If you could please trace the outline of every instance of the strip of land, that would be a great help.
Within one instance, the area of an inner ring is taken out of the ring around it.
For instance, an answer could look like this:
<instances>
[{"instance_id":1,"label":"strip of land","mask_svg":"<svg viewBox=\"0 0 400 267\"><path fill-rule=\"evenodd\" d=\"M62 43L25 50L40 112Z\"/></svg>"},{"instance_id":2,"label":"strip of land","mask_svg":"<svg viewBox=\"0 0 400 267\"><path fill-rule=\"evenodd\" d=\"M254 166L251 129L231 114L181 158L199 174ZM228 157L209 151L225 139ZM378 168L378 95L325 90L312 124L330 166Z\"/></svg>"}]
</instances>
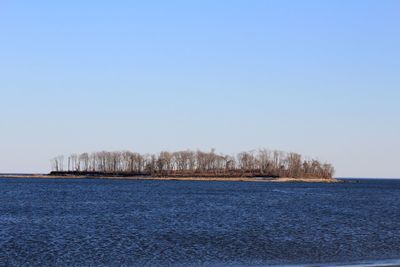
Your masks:
<instances>
[{"instance_id":1,"label":"strip of land","mask_svg":"<svg viewBox=\"0 0 400 267\"><path fill-rule=\"evenodd\" d=\"M69 175L60 175L38 174L0 174L0 178L26 178L49 179L105 179L128 180L154 180L159 181L163 180L168 181L219 181L242 182L302 182L325 183L332 183L339 182L339 180L332 178L295 178L281 177L277 178L263 177L160 177L138 176L110 176L106 175L102 176Z\"/></svg>"}]
</instances>

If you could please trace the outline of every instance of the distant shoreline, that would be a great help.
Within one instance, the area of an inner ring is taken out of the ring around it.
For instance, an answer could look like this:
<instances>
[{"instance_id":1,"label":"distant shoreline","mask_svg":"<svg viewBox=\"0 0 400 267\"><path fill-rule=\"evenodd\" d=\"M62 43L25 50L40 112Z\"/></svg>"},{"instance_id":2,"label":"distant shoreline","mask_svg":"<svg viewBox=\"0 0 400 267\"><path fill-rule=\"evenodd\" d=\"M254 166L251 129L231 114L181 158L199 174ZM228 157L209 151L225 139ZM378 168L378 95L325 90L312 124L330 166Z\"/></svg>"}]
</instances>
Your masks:
<instances>
[{"instance_id":1,"label":"distant shoreline","mask_svg":"<svg viewBox=\"0 0 400 267\"><path fill-rule=\"evenodd\" d=\"M167 181L219 181L242 182L276 182L280 183L285 182L296 182L305 183L309 182L314 183L331 183L342 182L334 178L295 178L281 177L277 178L261 177L162 177L140 176L112 176L108 175L100 176L74 175L60 175L38 174L0 174L0 178L23 178L46 179L100 179L123 180L144 180Z\"/></svg>"}]
</instances>

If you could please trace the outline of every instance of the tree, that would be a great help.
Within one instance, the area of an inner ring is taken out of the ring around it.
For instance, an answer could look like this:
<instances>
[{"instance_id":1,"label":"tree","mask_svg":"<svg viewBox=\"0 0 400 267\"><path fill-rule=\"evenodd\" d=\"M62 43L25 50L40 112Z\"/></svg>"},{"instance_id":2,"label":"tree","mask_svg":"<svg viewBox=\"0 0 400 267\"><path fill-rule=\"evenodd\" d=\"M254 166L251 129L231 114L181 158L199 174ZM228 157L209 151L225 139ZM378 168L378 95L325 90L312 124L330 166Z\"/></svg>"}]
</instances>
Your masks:
<instances>
[{"instance_id":1,"label":"tree","mask_svg":"<svg viewBox=\"0 0 400 267\"><path fill-rule=\"evenodd\" d=\"M88 173L93 172L112 174L139 175L178 176L219 176L226 177L227 175L237 177L241 176L252 177L258 176L271 177L292 177L294 178L305 177L331 178L334 173L334 169L332 165L328 163L323 164L319 161L314 159L310 160L302 160L302 155L295 153L286 153L279 151L271 151L263 149L256 152L252 151L244 152L232 156L221 154L217 154L213 148L212 150L208 152L186 150L174 152L163 151L158 154L147 154L143 155L137 152L125 151L112 151L114 152L103 151L91 153L73 154L68 157L68 171ZM51 166L53 171L60 172L64 171L64 156L57 156L51 160Z\"/></svg>"}]
</instances>

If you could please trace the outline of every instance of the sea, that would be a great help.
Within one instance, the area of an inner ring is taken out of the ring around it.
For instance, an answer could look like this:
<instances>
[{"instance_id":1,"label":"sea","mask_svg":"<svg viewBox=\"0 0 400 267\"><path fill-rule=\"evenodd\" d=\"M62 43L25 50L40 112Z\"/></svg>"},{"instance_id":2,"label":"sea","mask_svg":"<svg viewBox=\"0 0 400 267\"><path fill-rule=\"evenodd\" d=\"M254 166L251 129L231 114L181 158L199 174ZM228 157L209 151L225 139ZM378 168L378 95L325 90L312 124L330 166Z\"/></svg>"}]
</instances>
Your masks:
<instances>
[{"instance_id":1,"label":"sea","mask_svg":"<svg viewBox=\"0 0 400 267\"><path fill-rule=\"evenodd\" d=\"M380 266L400 264L400 180L374 179L344 179L344 183L278 183L254 182L180 181L158 181L91 179L62 179L0 178L0 266L319 266Z\"/></svg>"}]
</instances>

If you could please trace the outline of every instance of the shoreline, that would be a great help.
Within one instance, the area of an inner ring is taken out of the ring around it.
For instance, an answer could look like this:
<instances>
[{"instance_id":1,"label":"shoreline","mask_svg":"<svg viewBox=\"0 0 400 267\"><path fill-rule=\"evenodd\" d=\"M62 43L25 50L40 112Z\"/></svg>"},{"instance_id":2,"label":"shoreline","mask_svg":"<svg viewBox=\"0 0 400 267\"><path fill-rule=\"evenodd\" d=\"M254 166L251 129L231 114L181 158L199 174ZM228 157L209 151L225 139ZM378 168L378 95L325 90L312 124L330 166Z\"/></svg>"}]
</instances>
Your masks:
<instances>
[{"instance_id":1,"label":"shoreline","mask_svg":"<svg viewBox=\"0 0 400 267\"><path fill-rule=\"evenodd\" d=\"M279 178L257 177L252 178L240 177L184 177L160 177L138 176L110 176L106 175L102 176L69 175L60 175L38 174L0 174L0 178L21 178L44 179L100 179L123 180L144 180L167 181L217 181L240 182L261 182L284 183L337 183L342 181L334 178L330 179L322 178L293 178L283 177Z\"/></svg>"}]
</instances>

